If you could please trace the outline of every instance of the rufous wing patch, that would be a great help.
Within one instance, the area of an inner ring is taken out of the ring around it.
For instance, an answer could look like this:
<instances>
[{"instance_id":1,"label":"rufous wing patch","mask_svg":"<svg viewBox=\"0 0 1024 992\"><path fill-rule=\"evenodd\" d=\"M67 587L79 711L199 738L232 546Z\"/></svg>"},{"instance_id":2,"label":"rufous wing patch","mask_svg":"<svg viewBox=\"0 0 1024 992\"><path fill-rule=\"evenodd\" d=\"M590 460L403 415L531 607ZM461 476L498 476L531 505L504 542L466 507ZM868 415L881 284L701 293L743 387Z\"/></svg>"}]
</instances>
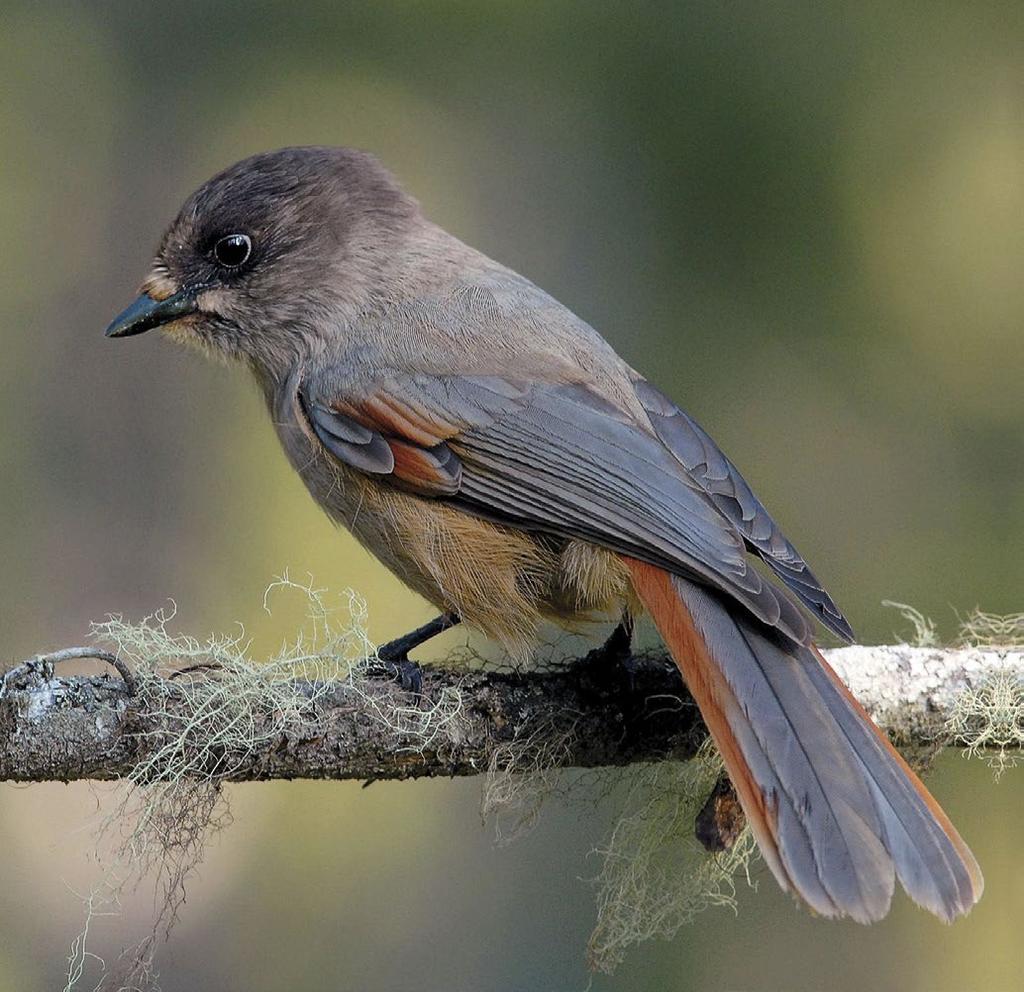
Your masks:
<instances>
[{"instance_id":1,"label":"rufous wing patch","mask_svg":"<svg viewBox=\"0 0 1024 992\"><path fill-rule=\"evenodd\" d=\"M386 438L394 456L394 476L412 490L421 494L437 496L452 495L458 492L461 482L462 464L446 445L440 444L430 448L419 447L394 438Z\"/></svg>"},{"instance_id":2,"label":"rufous wing patch","mask_svg":"<svg viewBox=\"0 0 1024 992\"><path fill-rule=\"evenodd\" d=\"M432 448L457 434L459 429L456 425L433 415L423 409L417 408L386 392L379 392L358 402L343 400L336 401L332 405L337 411L390 438L395 437L425 448Z\"/></svg>"}]
</instances>

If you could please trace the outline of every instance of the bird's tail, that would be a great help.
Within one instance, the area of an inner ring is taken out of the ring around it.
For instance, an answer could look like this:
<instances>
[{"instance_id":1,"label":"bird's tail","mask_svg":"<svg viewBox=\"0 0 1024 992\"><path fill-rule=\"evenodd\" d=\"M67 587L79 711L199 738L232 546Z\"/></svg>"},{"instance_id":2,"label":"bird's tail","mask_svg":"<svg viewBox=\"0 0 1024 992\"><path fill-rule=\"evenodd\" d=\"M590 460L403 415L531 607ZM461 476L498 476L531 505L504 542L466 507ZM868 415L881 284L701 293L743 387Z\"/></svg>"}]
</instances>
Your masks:
<instances>
[{"instance_id":1,"label":"bird's tail","mask_svg":"<svg viewBox=\"0 0 1024 992\"><path fill-rule=\"evenodd\" d=\"M815 912L828 917L848 916L866 924L888 913L896 876L917 903L947 922L967 912L982 894L983 878L974 857L941 808L813 646L798 645L780 637L693 583L641 562L626 558L636 593L650 613L700 709L738 795L763 856L782 887L802 898Z\"/></svg>"}]
</instances>

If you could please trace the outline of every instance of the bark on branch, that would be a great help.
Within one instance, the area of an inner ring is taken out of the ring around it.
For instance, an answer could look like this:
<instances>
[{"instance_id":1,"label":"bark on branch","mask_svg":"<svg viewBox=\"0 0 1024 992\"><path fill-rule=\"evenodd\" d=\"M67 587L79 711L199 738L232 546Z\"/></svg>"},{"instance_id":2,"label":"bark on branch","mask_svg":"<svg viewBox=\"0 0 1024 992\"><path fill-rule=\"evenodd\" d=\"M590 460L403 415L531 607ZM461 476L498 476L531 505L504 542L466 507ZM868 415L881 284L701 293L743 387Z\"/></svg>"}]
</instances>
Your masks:
<instances>
[{"instance_id":1,"label":"bark on branch","mask_svg":"<svg viewBox=\"0 0 1024 992\"><path fill-rule=\"evenodd\" d=\"M704 739L704 727L671 662L653 653L605 662L593 655L556 673L510 674L425 665L421 701L387 679L361 678L357 687L345 681L330 684L293 683L297 697L312 700L301 720L276 735L250 734L258 747L216 747L203 755L201 770L228 781L306 778L373 780L480 774L504 746L537 736L560 742L547 756L558 766L595 767L692 756ZM203 681L165 683L158 708L150 705L153 695L117 659L89 649L68 649L15 668L0 681L0 780L23 782L127 777L187 724L195 725L196 692L203 693ZM879 723L903 744L926 744L942 735L946 719L966 693L985 687L995 674L1020 689L1024 682L1024 653L1018 648L928 649L905 646L851 647L827 651L829 661ZM400 726L380 714L425 711L445 695L458 694L458 719L436 721L428 737L411 746ZM117 672L98 676L60 676L53 662L90 655L117 665ZM270 706L253 717L275 727L279 714Z\"/></svg>"}]
</instances>

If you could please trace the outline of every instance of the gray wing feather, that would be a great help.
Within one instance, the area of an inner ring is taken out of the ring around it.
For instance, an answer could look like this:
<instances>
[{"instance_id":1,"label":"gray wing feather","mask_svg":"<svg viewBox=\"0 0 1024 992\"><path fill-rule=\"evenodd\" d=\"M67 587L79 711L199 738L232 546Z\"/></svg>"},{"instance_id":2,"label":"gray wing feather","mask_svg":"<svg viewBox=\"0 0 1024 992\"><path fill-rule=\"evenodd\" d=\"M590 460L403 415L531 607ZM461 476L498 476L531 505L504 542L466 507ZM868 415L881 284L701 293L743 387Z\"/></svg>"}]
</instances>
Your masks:
<instances>
[{"instance_id":1,"label":"gray wing feather","mask_svg":"<svg viewBox=\"0 0 1024 992\"><path fill-rule=\"evenodd\" d=\"M699 424L646 381L640 379L635 386L636 394L648 415L658 437L679 460L688 473L709 495L719 509L733 522L748 544L826 627L845 640L852 641L854 636L851 627L800 554L784 535L736 468Z\"/></svg>"},{"instance_id":2,"label":"gray wing feather","mask_svg":"<svg viewBox=\"0 0 1024 992\"><path fill-rule=\"evenodd\" d=\"M321 442L330 451L342 461L363 472L376 475L388 475L394 470L395 464L392 450L383 437L354 420L318 403L310 402L304 394L300 394L303 408L310 423Z\"/></svg>"}]
</instances>

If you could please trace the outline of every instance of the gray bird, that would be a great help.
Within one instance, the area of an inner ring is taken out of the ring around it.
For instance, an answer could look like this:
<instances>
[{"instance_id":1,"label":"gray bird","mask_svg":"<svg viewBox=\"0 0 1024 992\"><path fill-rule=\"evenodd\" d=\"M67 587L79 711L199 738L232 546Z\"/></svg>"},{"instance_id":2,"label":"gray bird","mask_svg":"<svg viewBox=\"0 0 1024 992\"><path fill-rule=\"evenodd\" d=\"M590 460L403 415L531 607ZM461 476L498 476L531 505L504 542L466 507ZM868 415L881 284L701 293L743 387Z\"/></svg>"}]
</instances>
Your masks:
<instances>
[{"instance_id":1,"label":"gray bird","mask_svg":"<svg viewBox=\"0 0 1024 992\"><path fill-rule=\"evenodd\" d=\"M822 915L873 922L888 912L896 877L915 901L947 922L970 910L984 885L976 861L940 807L826 663L814 644L808 612L841 638L853 638L845 618L729 460L697 423L623 361L595 330L535 285L436 227L373 156L341 148L292 148L253 156L218 174L190 197L164 236L142 293L106 330L114 338L160 327L176 339L249 366L261 389L284 450L315 500L401 579L442 611L438 620L393 645L388 654L398 660L429 635L461 620L520 653L528 651L543 618L570 623L612 611L650 614L703 714L765 859L780 884ZM750 563L754 557L767 567L772 582Z\"/></svg>"}]
</instances>

